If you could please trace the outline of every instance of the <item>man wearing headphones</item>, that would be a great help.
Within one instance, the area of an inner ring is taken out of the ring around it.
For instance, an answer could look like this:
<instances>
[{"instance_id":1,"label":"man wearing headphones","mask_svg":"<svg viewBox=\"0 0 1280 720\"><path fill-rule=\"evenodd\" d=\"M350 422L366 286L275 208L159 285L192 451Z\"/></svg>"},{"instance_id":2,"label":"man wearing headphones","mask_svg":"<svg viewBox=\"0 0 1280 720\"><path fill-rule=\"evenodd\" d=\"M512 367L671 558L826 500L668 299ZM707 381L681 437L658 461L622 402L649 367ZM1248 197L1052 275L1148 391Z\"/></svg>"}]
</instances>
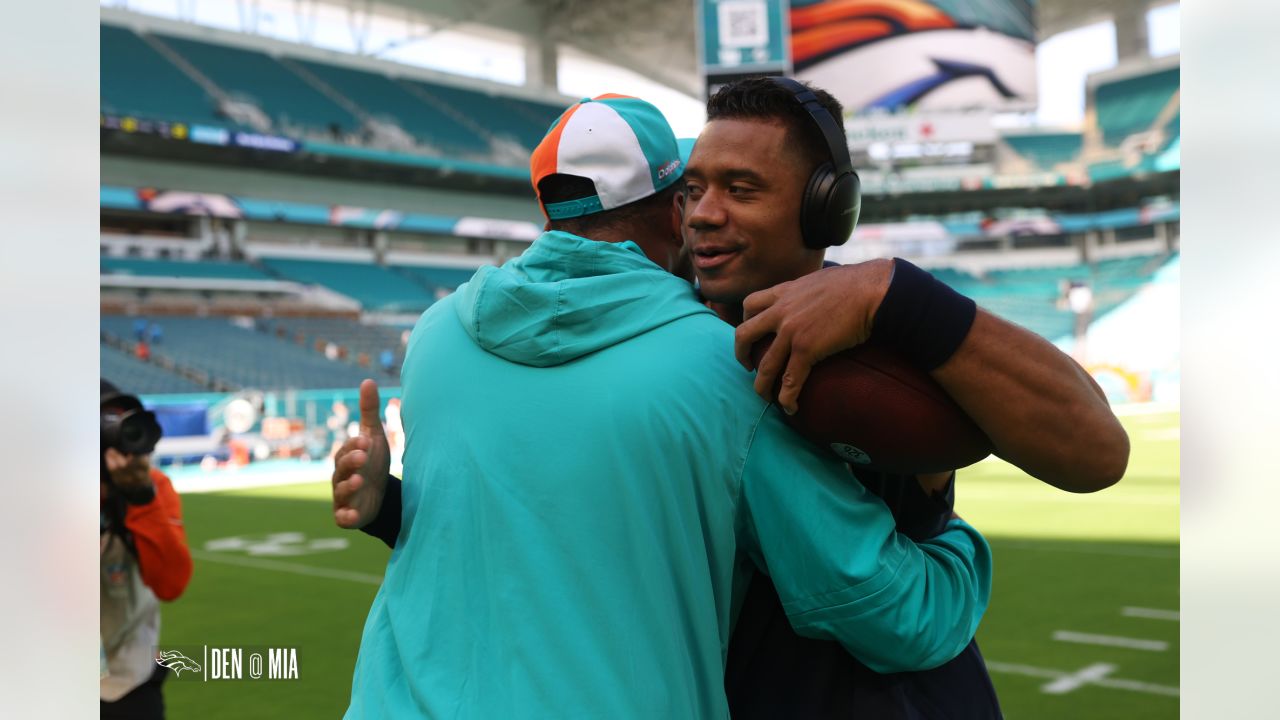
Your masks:
<instances>
[{"instance_id":1,"label":"man wearing headphones","mask_svg":"<svg viewBox=\"0 0 1280 720\"><path fill-rule=\"evenodd\" d=\"M859 188L842 131L842 108L829 94L783 78L755 78L726 85L708 102L708 122L690 155L683 209L686 239L702 294L724 319L736 326L738 360L750 368L750 347L770 332L779 336L757 370L756 390L769 400L779 376L783 377L779 406L792 413L809 367L822 358L876 336L925 369L981 424L1001 455L1043 481L1073 491L1097 490L1118 480L1127 462L1127 438L1092 381L1072 360L1033 334L976 309L976 305L901 258L823 269L825 249L848 240L860 210ZM874 673L834 643L800 637L792 630L768 576L758 573L753 579L730 645L725 684L734 718L828 717L921 718L999 718L999 706L978 647L972 642L958 657L931 671L885 675ZM855 474L892 509L900 532L919 540L942 530L952 513L952 474L907 479L862 473ZM1078 448L1087 443L1093 457L1077 462Z\"/></svg>"},{"instance_id":2,"label":"man wearing headphones","mask_svg":"<svg viewBox=\"0 0 1280 720\"><path fill-rule=\"evenodd\" d=\"M722 318L735 325L743 321L743 301L749 294L811 274L821 276L825 247L843 242L851 233L858 211L858 188L839 126L840 105L824 92L813 93L792 81L754 79L728 85L708 103L709 122L690 159L688 198L684 201L686 243L705 297ZM931 672L878 676L834 644L796 636L768 578L759 574L752 583L731 642L726 687L734 717L998 717L1000 711L976 645L971 644L959 657ZM393 478L384 484L386 461L377 414L376 389L366 380L361 399L362 426L368 437L347 442L334 474L335 518L342 527L359 527L394 546L400 529L400 483ZM860 477L893 511L900 531L916 540L941 532L951 517L951 475L917 478ZM942 362L963 341L973 322L973 302L946 294L934 303L933 326L913 330L916 334L928 332L935 345L921 349L932 362ZM843 279L840 313L858 301L881 304L870 278L890 272L883 261L844 268L858 274ZM368 465L360 469L340 460L357 448ZM945 289L925 284L923 292L937 295ZM875 316L875 306L861 309L868 321ZM888 322L879 321L877 331L887 335ZM916 337L905 323L899 332Z\"/></svg>"}]
</instances>

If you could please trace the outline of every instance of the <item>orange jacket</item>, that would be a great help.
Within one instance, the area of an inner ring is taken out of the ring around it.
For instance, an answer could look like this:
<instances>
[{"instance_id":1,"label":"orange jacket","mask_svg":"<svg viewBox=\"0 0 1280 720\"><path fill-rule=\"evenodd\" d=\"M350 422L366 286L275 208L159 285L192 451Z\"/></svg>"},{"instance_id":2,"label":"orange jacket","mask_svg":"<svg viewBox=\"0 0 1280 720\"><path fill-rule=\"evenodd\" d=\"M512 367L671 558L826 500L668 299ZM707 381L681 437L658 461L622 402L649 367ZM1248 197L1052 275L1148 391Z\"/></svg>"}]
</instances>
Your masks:
<instances>
[{"instance_id":1,"label":"orange jacket","mask_svg":"<svg viewBox=\"0 0 1280 720\"><path fill-rule=\"evenodd\" d=\"M125 525L133 536L142 580L161 601L176 600L184 591L192 575L192 560L188 549L182 520L180 499L168 477L157 469L152 468L150 474L156 490L155 500L144 505L129 505L126 512Z\"/></svg>"}]
</instances>

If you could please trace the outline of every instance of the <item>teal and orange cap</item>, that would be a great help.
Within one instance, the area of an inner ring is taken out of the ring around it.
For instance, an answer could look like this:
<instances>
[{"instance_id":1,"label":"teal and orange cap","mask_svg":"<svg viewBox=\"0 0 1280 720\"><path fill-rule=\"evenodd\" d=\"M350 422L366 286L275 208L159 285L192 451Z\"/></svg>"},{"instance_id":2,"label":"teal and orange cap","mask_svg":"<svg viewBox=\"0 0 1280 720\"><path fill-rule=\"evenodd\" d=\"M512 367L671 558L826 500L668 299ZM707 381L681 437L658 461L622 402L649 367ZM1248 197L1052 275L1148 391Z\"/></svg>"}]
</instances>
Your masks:
<instances>
[{"instance_id":1,"label":"teal and orange cap","mask_svg":"<svg viewBox=\"0 0 1280 720\"><path fill-rule=\"evenodd\" d=\"M552 174L572 175L592 180L597 194L584 198L547 204L539 198L539 203L548 219L566 219L614 209L656 194L682 178L684 166L674 133L662 114L655 106L637 98L615 94L606 94L579 101L560 116L533 153L531 160L531 180L536 193L541 180Z\"/></svg>"}]
</instances>

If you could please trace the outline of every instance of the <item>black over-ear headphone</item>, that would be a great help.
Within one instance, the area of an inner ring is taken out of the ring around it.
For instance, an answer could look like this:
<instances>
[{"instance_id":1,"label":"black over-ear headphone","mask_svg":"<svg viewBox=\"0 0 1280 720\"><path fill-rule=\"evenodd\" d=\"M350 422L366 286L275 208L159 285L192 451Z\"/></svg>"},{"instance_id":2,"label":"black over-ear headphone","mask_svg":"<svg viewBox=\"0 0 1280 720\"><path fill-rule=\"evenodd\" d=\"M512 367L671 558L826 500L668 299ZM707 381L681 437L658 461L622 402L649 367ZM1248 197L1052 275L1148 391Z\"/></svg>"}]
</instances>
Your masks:
<instances>
[{"instance_id":1,"label":"black over-ear headphone","mask_svg":"<svg viewBox=\"0 0 1280 720\"><path fill-rule=\"evenodd\" d=\"M831 113L819 103L813 91L793 79L784 77L771 77L775 83L791 92L812 118L822 133L830 152L831 162L821 163L810 176L802 198L800 223L804 245L816 249L841 245L849 239L860 215L860 180L853 168L846 140Z\"/></svg>"}]
</instances>

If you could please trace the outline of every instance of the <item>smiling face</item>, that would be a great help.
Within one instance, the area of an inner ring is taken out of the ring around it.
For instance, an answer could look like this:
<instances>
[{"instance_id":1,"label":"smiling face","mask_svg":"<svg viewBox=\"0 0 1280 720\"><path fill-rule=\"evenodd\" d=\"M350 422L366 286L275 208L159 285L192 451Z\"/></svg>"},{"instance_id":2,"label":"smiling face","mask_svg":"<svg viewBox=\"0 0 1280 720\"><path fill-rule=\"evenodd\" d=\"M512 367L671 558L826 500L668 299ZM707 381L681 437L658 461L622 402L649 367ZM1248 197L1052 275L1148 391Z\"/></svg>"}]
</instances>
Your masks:
<instances>
[{"instance_id":1,"label":"smiling face","mask_svg":"<svg viewBox=\"0 0 1280 720\"><path fill-rule=\"evenodd\" d=\"M821 269L824 250L807 248L801 239L800 218L801 198L811 170L790 141L786 126L779 120L724 118L709 122L697 140L685 172L688 194L684 210L684 234L703 295L712 302L737 304L752 293Z\"/></svg>"}]
</instances>

